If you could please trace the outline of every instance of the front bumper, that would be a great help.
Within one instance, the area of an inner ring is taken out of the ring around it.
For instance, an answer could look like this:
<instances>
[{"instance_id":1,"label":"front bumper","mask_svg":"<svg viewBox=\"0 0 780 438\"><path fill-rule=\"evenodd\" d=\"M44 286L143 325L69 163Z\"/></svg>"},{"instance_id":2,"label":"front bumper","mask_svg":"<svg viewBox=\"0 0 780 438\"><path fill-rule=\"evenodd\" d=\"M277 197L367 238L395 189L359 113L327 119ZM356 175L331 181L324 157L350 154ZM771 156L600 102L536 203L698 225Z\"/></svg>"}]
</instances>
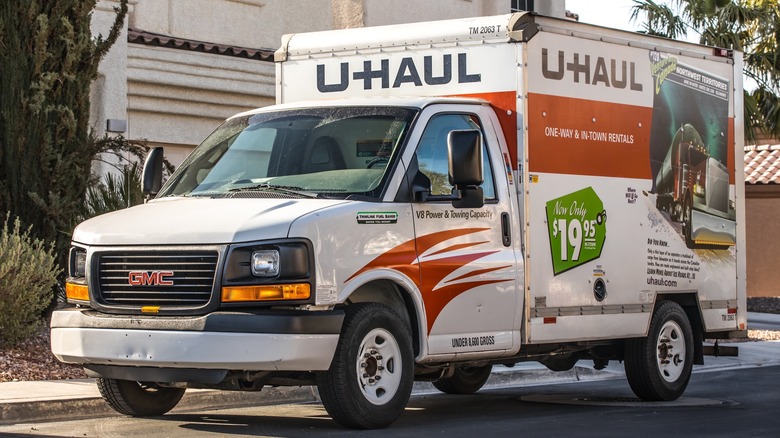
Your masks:
<instances>
[{"instance_id":1,"label":"front bumper","mask_svg":"<svg viewBox=\"0 0 780 438\"><path fill-rule=\"evenodd\" d=\"M102 314L90 309L64 309L53 312L51 324L51 346L53 354L61 361L74 364L156 368L264 371L316 371L328 369L335 351L344 316L343 311L337 310L321 312L295 311L219 312L197 317L152 317Z\"/></svg>"}]
</instances>

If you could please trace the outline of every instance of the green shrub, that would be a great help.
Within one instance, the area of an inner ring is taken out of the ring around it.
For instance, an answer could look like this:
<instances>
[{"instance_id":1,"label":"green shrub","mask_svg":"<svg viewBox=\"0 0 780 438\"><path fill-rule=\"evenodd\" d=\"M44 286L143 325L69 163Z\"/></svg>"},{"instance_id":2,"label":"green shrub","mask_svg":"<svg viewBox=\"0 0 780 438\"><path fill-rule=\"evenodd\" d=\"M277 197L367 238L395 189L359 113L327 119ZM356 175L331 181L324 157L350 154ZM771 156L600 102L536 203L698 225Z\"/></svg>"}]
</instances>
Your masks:
<instances>
[{"instance_id":1,"label":"green shrub","mask_svg":"<svg viewBox=\"0 0 780 438\"><path fill-rule=\"evenodd\" d=\"M30 237L31 227L22 232L18 217L13 222L13 227L9 229L10 213L6 218L0 236L0 345L12 345L27 338L39 329L42 322L41 315L43 311L52 301L53 290L59 270L55 261L54 248L40 240Z\"/></svg>"},{"instance_id":2,"label":"green shrub","mask_svg":"<svg viewBox=\"0 0 780 438\"><path fill-rule=\"evenodd\" d=\"M121 167L119 174L106 173L100 182L88 188L85 207L86 219L143 203L144 196L142 192L141 183L142 169L136 161Z\"/></svg>"}]
</instances>

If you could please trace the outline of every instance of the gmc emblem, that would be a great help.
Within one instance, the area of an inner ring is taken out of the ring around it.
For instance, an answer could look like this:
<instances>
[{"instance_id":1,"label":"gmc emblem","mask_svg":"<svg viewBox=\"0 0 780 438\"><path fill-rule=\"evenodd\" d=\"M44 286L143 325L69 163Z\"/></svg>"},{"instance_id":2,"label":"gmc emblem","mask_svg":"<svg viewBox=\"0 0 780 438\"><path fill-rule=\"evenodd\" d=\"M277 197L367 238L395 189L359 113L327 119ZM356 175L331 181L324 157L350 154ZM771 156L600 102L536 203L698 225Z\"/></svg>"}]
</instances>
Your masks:
<instances>
[{"instance_id":1,"label":"gmc emblem","mask_svg":"<svg viewBox=\"0 0 780 438\"><path fill-rule=\"evenodd\" d=\"M171 280L166 279L166 277L171 277L175 274L171 271L130 271L128 274L128 283L133 286L171 286L175 283Z\"/></svg>"}]
</instances>

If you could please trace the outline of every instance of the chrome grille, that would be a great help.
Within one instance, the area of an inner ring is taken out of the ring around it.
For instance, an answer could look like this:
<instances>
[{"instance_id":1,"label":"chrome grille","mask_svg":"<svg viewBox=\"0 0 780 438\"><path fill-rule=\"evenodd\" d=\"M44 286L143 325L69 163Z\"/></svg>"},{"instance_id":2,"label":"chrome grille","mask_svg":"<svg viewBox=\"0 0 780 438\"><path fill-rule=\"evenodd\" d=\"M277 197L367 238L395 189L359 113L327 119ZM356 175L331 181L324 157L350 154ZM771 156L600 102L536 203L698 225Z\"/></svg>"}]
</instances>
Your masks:
<instances>
[{"instance_id":1,"label":"chrome grille","mask_svg":"<svg viewBox=\"0 0 780 438\"><path fill-rule=\"evenodd\" d=\"M99 255L98 267L99 293L105 305L200 307L206 305L210 300L214 284L216 270L219 256L216 251L151 251L147 252L134 252L112 253ZM173 272L161 278L156 278L157 272ZM131 284L131 279L135 280L136 285ZM164 284L172 281L172 285Z\"/></svg>"}]
</instances>

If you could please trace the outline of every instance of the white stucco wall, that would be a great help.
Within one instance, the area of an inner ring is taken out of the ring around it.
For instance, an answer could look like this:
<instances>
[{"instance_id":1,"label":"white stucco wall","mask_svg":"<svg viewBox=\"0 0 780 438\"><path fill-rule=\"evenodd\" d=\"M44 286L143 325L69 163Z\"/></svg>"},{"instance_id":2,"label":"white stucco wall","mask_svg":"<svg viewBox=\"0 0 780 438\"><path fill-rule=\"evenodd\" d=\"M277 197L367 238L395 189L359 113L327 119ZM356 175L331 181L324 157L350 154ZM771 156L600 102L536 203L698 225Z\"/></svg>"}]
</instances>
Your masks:
<instances>
[{"instance_id":1,"label":"white stucco wall","mask_svg":"<svg viewBox=\"0 0 780 438\"><path fill-rule=\"evenodd\" d=\"M428 1L390 0L365 0L365 19L364 26L373 26L414 22L431 21L446 19L505 14L510 12L511 0L438 0Z\"/></svg>"},{"instance_id":2,"label":"white stucco wall","mask_svg":"<svg viewBox=\"0 0 780 438\"><path fill-rule=\"evenodd\" d=\"M130 26L148 31L182 38L255 48L275 48L279 46L281 35L291 33L363 26L371 26L478 16L503 14L510 12L511 0L260 0L135 0L134 12L129 19ZM540 13L562 17L565 15L565 0L546 0L536 2L536 8Z\"/></svg>"},{"instance_id":3,"label":"white stucco wall","mask_svg":"<svg viewBox=\"0 0 780 438\"><path fill-rule=\"evenodd\" d=\"M127 64L129 134L134 138L144 138L162 143L192 145L197 144L226 118L236 113L274 103L274 64L269 62L175 49L129 44Z\"/></svg>"},{"instance_id":4,"label":"white stucco wall","mask_svg":"<svg viewBox=\"0 0 780 438\"><path fill-rule=\"evenodd\" d=\"M91 119L96 130L101 133L105 132L106 119L126 119L126 111L127 80L126 71L127 49L127 26L125 25L116 43L102 60L98 67L98 77L95 84L92 88L90 97ZM119 3L112 1L101 0L93 13L91 24L93 35L100 35L107 36L115 19L113 7Z\"/></svg>"},{"instance_id":5,"label":"white stucco wall","mask_svg":"<svg viewBox=\"0 0 780 438\"><path fill-rule=\"evenodd\" d=\"M279 46L281 37L284 33L289 33L330 29L332 25L331 0L138 0L134 14L130 18L130 26L152 32L188 39L255 48L275 48Z\"/></svg>"}]
</instances>

